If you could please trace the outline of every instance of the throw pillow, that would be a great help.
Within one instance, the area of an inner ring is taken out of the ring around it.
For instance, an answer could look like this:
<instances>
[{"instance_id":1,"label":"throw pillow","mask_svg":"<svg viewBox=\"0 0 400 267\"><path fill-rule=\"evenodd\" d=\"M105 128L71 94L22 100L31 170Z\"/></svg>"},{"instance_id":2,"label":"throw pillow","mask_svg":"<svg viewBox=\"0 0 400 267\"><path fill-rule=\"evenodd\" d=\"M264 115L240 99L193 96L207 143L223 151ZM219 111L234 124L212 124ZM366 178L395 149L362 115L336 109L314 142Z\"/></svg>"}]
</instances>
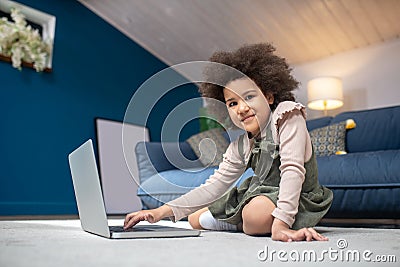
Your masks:
<instances>
[{"instance_id":1,"label":"throw pillow","mask_svg":"<svg viewBox=\"0 0 400 267\"><path fill-rule=\"evenodd\" d=\"M213 128L215 129L208 130L192 136L186 140L189 144L195 153L199 158L200 162L205 166L216 166L222 162L223 156L229 144L223 135L223 129L219 128Z\"/></svg>"},{"instance_id":2,"label":"throw pillow","mask_svg":"<svg viewBox=\"0 0 400 267\"><path fill-rule=\"evenodd\" d=\"M314 151L317 156L327 156L335 154L339 155L346 154L345 147L346 130L354 128L356 125L353 119L348 120L344 121L323 127L315 129L310 132L311 141L314 147Z\"/></svg>"}]
</instances>

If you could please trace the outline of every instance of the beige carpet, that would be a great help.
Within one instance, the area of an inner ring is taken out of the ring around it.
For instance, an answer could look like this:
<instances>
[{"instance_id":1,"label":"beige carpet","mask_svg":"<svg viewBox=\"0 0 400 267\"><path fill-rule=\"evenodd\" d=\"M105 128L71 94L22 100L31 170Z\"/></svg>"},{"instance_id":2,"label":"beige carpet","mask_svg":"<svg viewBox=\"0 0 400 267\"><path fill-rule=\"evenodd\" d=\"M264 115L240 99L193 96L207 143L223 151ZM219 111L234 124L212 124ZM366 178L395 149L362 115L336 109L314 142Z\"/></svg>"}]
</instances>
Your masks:
<instances>
[{"instance_id":1,"label":"beige carpet","mask_svg":"<svg viewBox=\"0 0 400 267\"><path fill-rule=\"evenodd\" d=\"M204 267L213 266L288 266L288 264L298 266L400 266L400 229L339 228L335 227L317 227L319 231L325 234L330 240L326 242L305 242L285 243L272 241L270 237L253 237L238 233L203 231L200 237L182 238L148 239L110 240L87 233L81 230L79 220L30 220L25 221L0 221L0 267L7 267L28 266L33 267L58 266L62 267L83 266L182 266L189 267L200 266ZM189 227L188 222L179 222L174 226L183 227ZM110 225L119 225L123 220L109 220ZM161 221L162 225L175 225L168 221Z\"/></svg>"}]
</instances>

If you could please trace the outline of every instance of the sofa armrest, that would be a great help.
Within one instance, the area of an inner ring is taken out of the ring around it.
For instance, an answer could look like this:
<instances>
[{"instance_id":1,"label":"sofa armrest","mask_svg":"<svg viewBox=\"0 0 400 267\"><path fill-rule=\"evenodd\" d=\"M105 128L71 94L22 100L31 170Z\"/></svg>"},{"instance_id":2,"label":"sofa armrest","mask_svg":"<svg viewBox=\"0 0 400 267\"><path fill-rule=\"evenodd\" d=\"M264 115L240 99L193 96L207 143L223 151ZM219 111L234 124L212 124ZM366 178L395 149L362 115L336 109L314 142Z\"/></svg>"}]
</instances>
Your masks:
<instances>
[{"instance_id":1,"label":"sofa armrest","mask_svg":"<svg viewBox=\"0 0 400 267\"><path fill-rule=\"evenodd\" d=\"M182 169L203 167L198 158L187 142L178 142L178 146L176 142L140 142L136 144L135 150L138 168L140 182L142 183L151 176L163 171L175 169Z\"/></svg>"}]
</instances>

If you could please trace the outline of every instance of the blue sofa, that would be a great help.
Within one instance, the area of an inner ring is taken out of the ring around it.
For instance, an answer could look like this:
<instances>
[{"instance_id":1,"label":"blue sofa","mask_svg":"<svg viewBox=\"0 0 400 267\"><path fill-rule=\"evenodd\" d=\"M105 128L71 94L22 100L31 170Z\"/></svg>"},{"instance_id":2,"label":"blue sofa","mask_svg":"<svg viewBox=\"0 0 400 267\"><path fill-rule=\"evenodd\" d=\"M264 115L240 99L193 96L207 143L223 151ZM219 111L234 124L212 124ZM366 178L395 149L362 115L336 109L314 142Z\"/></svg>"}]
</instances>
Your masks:
<instances>
[{"instance_id":1,"label":"blue sofa","mask_svg":"<svg viewBox=\"0 0 400 267\"><path fill-rule=\"evenodd\" d=\"M334 155L317 157L320 183L330 188L334 194L334 199L330 210L325 218L400 219L400 106L384 108L347 112L341 113L334 117L325 117L307 121L309 131L349 119L353 119L357 126L346 133L346 155ZM178 153L168 153L168 150L177 150L177 144L169 143L141 142L135 148L141 185L137 193L142 201L144 208L155 208L177 197L202 184L217 167L204 168L187 142L181 142L178 147L182 154ZM235 184L239 184L252 175L252 170L248 169ZM180 165L176 163L182 161L182 156L190 160Z\"/></svg>"}]
</instances>

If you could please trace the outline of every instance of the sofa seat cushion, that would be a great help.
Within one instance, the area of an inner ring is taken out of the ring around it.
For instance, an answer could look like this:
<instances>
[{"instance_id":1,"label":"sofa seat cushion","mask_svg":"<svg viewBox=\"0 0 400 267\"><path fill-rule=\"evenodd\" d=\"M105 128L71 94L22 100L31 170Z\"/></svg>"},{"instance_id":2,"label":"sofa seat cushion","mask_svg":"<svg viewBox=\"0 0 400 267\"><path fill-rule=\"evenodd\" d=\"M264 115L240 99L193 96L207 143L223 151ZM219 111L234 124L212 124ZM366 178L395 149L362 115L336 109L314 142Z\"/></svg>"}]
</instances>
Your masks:
<instances>
[{"instance_id":1,"label":"sofa seat cushion","mask_svg":"<svg viewBox=\"0 0 400 267\"><path fill-rule=\"evenodd\" d=\"M378 151L359 153L351 153L344 155L334 155L323 157L317 157L319 177L320 183L330 188L365 188L388 187L400 187L400 150L385 150L383 151Z\"/></svg>"},{"instance_id":2,"label":"sofa seat cushion","mask_svg":"<svg viewBox=\"0 0 400 267\"><path fill-rule=\"evenodd\" d=\"M217 167L210 167L206 168L196 168L184 170L170 170L161 172L152 176L142 183L138 190L137 195L140 197L145 208L155 208L180 196L199 186L205 182L206 178L213 174ZM239 185L247 178L253 175L252 169L248 169L238 180L234 185Z\"/></svg>"},{"instance_id":3,"label":"sofa seat cushion","mask_svg":"<svg viewBox=\"0 0 400 267\"><path fill-rule=\"evenodd\" d=\"M400 187L383 187L357 188L350 187L346 188L332 188L334 196L332 205L325 217L328 218L357 218L380 219L398 219L400 212L400 205L398 204L400 200Z\"/></svg>"}]
</instances>

